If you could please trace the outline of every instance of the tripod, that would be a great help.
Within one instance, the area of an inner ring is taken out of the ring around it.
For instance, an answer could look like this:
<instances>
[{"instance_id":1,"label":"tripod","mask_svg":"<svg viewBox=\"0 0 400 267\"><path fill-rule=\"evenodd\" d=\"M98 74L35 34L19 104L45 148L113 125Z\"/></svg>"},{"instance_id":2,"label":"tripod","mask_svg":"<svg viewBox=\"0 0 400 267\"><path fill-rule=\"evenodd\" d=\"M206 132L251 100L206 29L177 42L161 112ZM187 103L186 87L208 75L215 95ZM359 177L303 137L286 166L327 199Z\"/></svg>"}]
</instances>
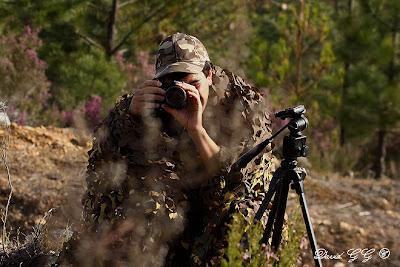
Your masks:
<instances>
[{"instance_id":1,"label":"tripod","mask_svg":"<svg viewBox=\"0 0 400 267\"><path fill-rule=\"evenodd\" d=\"M311 222L304 191L304 180L306 176L306 170L297 166L297 157L306 157L308 149L306 142L306 136L302 135L301 131L307 127L308 121L304 114L306 110L303 106L299 106L278 112L275 116L282 119L290 118L289 122L272 136L241 156L235 164L233 168L240 169L244 167L256 156L280 133L287 127L290 131L289 135L285 136L283 142L283 159L280 166L275 172L270 182L269 187L258 211L254 217L257 222L261 219L273 197L272 207L269 213L266 227L261 242L267 244L272 232L271 248L276 252L281 242L282 232L289 188L290 186L298 195L303 217L307 232L313 255L317 256L317 243ZM321 258L314 256L315 266L322 266Z\"/></svg>"}]
</instances>

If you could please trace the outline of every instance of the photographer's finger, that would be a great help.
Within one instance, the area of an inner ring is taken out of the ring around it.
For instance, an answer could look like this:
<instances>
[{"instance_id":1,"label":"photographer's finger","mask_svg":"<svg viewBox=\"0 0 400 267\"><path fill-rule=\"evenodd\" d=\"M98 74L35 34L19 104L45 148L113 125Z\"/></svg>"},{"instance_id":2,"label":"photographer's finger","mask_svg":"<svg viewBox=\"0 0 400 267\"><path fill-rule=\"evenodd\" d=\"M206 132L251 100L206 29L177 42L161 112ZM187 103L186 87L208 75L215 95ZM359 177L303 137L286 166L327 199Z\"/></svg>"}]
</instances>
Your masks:
<instances>
[{"instance_id":1,"label":"photographer's finger","mask_svg":"<svg viewBox=\"0 0 400 267\"><path fill-rule=\"evenodd\" d=\"M165 96L160 95L156 94L142 94L144 95L140 95L139 98L140 100L150 102L159 101L163 101L165 100Z\"/></svg>"},{"instance_id":2,"label":"photographer's finger","mask_svg":"<svg viewBox=\"0 0 400 267\"><path fill-rule=\"evenodd\" d=\"M156 94L164 96L165 94L165 90L162 89L158 87L152 87L148 86L143 88L142 88L140 92L140 94Z\"/></svg>"},{"instance_id":3,"label":"photographer's finger","mask_svg":"<svg viewBox=\"0 0 400 267\"><path fill-rule=\"evenodd\" d=\"M202 102L201 101L199 93L196 93L192 91L187 91L187 96L188 94L189 98L195 98L198 102Z\"/></svg>"},{"instance_id":4,"label":"photographer's finger","mask_svg":"<svg viewBox=\"0 0 400 267\"><path fill-rule=\"evenodd\" d=\"M177 81L175 81L176 85L180 87L186 91L190 91L196 93L194 94L199 94L198 90L194 86L183 82Z\"/></svg>"},{"instance_id":5,"label":"photographer's finger","mask_svg":"<svg viewBox=\"0 0 400 267\"><path fill-rule=\"evenodd\" d=\"M142 85L143 85L143 87L151 86L155 87L159 87L161 86L161 82L157 80L147 80L145 81L144 81Z\"/></svg>"},{"instance_id":6,"label":"photographer's finger","mask_svg":"<svg viewBox=\"0 0 400 267\"><path fill-rule=\"evenodd\" d=\"M170 114L175 117L178 113L179 111L168 106L169 105L163 104L161 106L162 110L163 109Z\"/></svg>"},{"instance_id":7,"label":"photographer's finger","mask_svg":"<svg viewBox=\"0 0 400 267\"><path fill-rule=\"evenodd\" d=\"M135 97L134 102L163 102L165 99L165 97L163 96L152 94L145 94L143 95L139 95Z\"/></svg>"},{"instance_id":8,"label":"photographer's finger","mask_svg":"<svg viewBox=\"0 0 400 267\"><path fill-rule=\"evenodd\" d=\"M143 106L143 109L153 109L160 108L161 106L161 104L160 103L152 102L145 102Z\"/></svg>"}]
</instances>

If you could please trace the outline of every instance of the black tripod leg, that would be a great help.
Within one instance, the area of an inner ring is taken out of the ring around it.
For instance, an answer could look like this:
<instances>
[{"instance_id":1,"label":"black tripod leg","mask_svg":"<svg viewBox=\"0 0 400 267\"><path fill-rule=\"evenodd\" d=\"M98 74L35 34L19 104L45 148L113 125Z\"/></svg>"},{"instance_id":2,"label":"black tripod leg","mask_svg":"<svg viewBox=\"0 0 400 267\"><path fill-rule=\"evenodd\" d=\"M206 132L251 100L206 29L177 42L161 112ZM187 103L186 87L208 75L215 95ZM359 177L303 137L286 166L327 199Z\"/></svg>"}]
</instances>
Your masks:
<instances>
[{"instance_id":1,"label":"black tripod leg","mask_svg":"<svg viewBox=\"0 0 400 267\"><path fill-rule=\"evenodd\" d=\"M316 266L322 266L322 263L320 258L319 257L315 258L316 252L318 248L316 238L313 229L308 210L308 208L305 196L304 191L303 181L299 181L298 188L300 189L300 193L297 189L296 191L299 195L299 199L302 211L303 218L305 223L308 236L309 240L312 250L315 263Z\"/></svg>"},{"instance_id":2,"label":"black tripod leg","mask_svg":"<svg viewBox=\"0 0 400 267\"><path fill-rule=\"evenodd\" d=\"M270 202L276 190L277 185L279 182L279 176L274 174L270 182L268 190L257 212L255 216L255 220L259 221L260 220L267 209ZM277 170L275 173L279 173Z\"/></svg>"},{"instance_id":3,"label":"black tripod leg","mask_svg":"<svg viewBox=\"0 0 400 267\"><path fill-rule=\"evenodd\" d=\"M274 225L275 217L277 212L280 196L279 198L280 193L280 189L282 184L281 180L276 184L275 189L275 195L273 200L271 209L268 215L268 218L263 236L261 240L261 244L262 243L268 244L268 242L272 229L273 223Z\"/></svg>"},{"instance_id":4,"label":"black tripod leg","mask_svg":"<svg viewBox=\"0 0 400 267\"><path fill-rule=\"evenodd\" d=\"M276 251L278 250L281 240L284 221L284 217L286 209L289 186L291 181L288 179L284 179L282 182L280 195L279 204L278 208L274 225L274 231L273 233L271 245L273 250Z\"/></svg>"}]
</instances>

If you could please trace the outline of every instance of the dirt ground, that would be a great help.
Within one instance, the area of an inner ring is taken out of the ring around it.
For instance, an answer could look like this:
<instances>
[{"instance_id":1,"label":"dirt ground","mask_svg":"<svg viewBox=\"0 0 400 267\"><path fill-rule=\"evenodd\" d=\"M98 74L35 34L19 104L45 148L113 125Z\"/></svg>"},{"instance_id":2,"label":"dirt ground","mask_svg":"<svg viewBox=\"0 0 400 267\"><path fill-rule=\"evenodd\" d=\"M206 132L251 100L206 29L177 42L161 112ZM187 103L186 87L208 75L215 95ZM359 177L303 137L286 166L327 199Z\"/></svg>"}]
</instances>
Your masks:
<instances>
[{"instance_id":1,"label":"dirt ground","mask_svg":"<svg viewBox=\"0 0 400 267\"><path fill-rule=\"evenodd\" d=\"M341 255L341 260L330 260L326 259L322 261L325 266L400 266L400 242L399 238L400 210L400 181L387 179L376 180L372 179L358 179L332 174L322 176L311 173L305 181L305 190L311 216L319 247L327 250L328 255ZM379 255L379 251L384 248L388 248L390 252L389 258L383 260ZM309 247L304 257L310 261Z\"/></svg>"},{"instance_id":2,"label":"dirt ground","mask_svg":"<svg viewBox=\"0 0 400 267\"><path fill-rule=\"evenodd\" d=\"M399 237L400 213L400 180L381 179L377 180L346 177L335 174L321 175L310 171L306 179L305 188L309 209L319 245L327 251L327 256L342 258L340 259L323 259L324 266L400 266L400 241ZM12 238L21 237L31 232L34 225L41 222L42 217L54 207L58 225L53 229L61 229L78 223L81 215L80 199L85 187L84 176L88 151L90 147L90 139L87 134L70 129L24 127L13 124L11 128L11 135L8 152L8 161L14 190L7 220L7 229ZM0 207L3 214L9 192L9 188L5 169L2 163L0 170ZM309 247L303 249L301 265L313 266ZM386 259L382 259L378 252L383 248L388 248L391 255ZM296 195L291 192L290 203L296 203ZM353 258L358 257L354 262L348 263ZM363 250L359 254L357 249ZM353 252L353 256L346 254Z\"/></svg>"},{"instance_id":3,"label":"dirt ground","mask_svg":"<svg viewBox=\"0 0 400 267\"><path fill-rule=\"evenodd\" d=\"M31 232L34 225L40 222L44 215L52 208L56 208L53 212L65 216L66 222L71 223L76 222L80 215L80 198L85 186L84 173L86 167L87 153L90 147L90 139L83 133L68 129L20 126L12 123L7 162L10 170L13 188L13 194L7 220L7 228L14 237L18 232L23 235ZM0 207L3 212L10 191L3 163L0 169Z\"/></svg>"}]
</instances>

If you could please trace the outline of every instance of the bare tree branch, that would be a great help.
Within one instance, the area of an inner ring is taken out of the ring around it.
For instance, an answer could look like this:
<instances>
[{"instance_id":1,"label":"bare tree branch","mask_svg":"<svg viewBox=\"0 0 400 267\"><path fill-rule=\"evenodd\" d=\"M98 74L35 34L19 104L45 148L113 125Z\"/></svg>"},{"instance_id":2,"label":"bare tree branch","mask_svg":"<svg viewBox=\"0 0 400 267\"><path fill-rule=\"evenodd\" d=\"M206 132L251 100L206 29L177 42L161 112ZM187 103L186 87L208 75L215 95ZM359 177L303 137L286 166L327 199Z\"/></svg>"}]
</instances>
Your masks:
<instances>
[{"instance_id":1,"label":"bare tree branch","mask_svg":"<svg viewBox=\"0 0 400 267\"><path fill-rule=\"evenodd\" d=\"M143 25L149 21L158 14L161 13L162 10L165 9L165 4L164 4L159 8L157 9L140 22L140 23L129 31L122 39L119 43L119 44L115 46L113 50L111 51L110 55L114 54L129 38L132 34L142 27Z\"/></svg>"},{"instance_id":2,"label":"bare tree branch","mask_svg":"<svg viewBox=\"0 0 400 267\"><path fill-rule=\"evenodd\" d=\"M107 29L106 54L108 55L112 55L114 39L115 35L115 26L118 8L118 0L113 0L112 7L109 18Z\"/></svg>"},{"instance_id":3,"label":"bare tree branch","mask_svg":"<svg viewBox=\"0 0 400 267\"><path fill-rule=\"evenodd\" d=\"M81 38L87 43L90 45L91 45L98 48L104 49L104 47L100 44L98 43L94 40L89 37L84 35L81 33L77 31L74 33L79 36Z\"/></svg>"},{"instance_id":4,"label":"bare tree branch","mask_svg":"<svg viewBox=\"0 0 400 267\"><path fill-rule=\"evenodd\" d=\"M128 1L121 3L118 5L118 8L124 8L122 7L126 6L130 4L133 4L137 2L137 0L128 0Z\"/></svg>"},{"instance_id":5,"label":"bare tree branch","mask_svg":"<svg viewBox=\"0 0 400 267\"><path fill-rule=\"evenodd\" d=\"M4 165L6 169L9 187L10 187L10 191L4 213L4 215L2 218L3 223L2 236L2 243L3 251L6 252L5 248L7 231L6 230L6 221L7 223L8 212L13 192L13 188L10 174L9 167L7 161L7 153L10 136L10 122L8 117L6 113L6 104L0 101L0 127L4 132L4 136L1 137L0 142L1 158Z\"/></svg>"},{"instance_id":6,"label":"bare tree branch","mask_svg":"<svg viewBox=\"0 0 400 267\"><path fill-rule=\"evenodd\" d=\"M378 16L377 12L374 11L371 6L370 6L368 1L366 1L366 4L365 2L368 11L369 11L373 18L383 25L388 28L392 31L399 31L400 29L400 27L395 26L388 23L382 19Z\"/></svg>"}]
</instances>

